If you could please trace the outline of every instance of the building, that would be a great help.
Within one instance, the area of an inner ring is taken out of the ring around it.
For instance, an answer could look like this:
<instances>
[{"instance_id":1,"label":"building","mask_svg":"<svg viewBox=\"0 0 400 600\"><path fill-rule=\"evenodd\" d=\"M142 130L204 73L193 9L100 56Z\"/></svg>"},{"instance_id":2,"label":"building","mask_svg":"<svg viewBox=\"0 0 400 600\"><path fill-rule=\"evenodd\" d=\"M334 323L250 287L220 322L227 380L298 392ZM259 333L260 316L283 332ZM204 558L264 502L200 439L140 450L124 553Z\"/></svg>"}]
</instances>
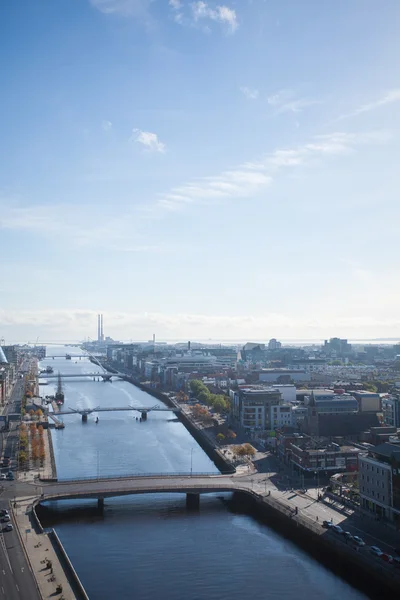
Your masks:
<instances>
[{"instance_id":1,"label":"building","mask_svg":"<svg viewBox=\"0 0 400 600\"><path fill-rule=\"evenodd\" d=\"M277 384L281 383L286 384L304 382L309 382L309 376L304 369L271 368L266 368L261 370L260 370L258 374L260 383L261 382L273 383Z\"/></svg>"},{"instance_id":2,"label":"building","mask_svg":"<svg viewBox=\"0 0 400 600\"><path fill-rule=\"evenodd\" d=\"M400 428L400 398L398 394L394 396L389 396L382 399L382 410L384 422L387 425L393 427Z\"/></svg>"},{"instance_id":3,"label":"building","mask_svg":"<svg viewBox=\"0 0 400 600\"><path fill-rule=\"evenodd\" d=\"M323 472L328 474L332 473L357 471L357 466L358 456L361 451L360 449L349 445L340 446L335 443L328 443L324 442L321 447L312 447L312 445L320 445L311 440L304 445L304 440L292 442L289 447L289 461L302 473Z\"/></svg>"},{"instance_id":4,"label":"building","mask_svg":"<svg viewBox=\"0 0 400 600\"><path fill-rule=\"evenodd\" d=\"M361 505L362 508L376 514L380 517L396 523L400 525L400 444L385 443L369 449L368 454L359 456L359 485Z\"/></svg>"},{"instance_id":5,"label":"building","mask_svg":"<svg viewBox=\"0 0 400 600\"><path fill-rule=\"evenodd\" d=\"M272 387L280 391L282 398L283 402L288 403L293 403L295 404L297 400L296 393L296 387L292 384L274 384L270 387Z\"/></svg>"},{"instance_id":6,"label":"building","mask_svg":"<svg viewBox=\"0 0 400 600\"><path fill-rule=\"evenodd\" d=\"M273 351L281 348L282 346L281 342L277 341L275 338L271 338L268 344L268 350L269 350Z\"/></svg>"},{"instance_id":7,"label":"building","mask_svg":"<svg viewBox=\"0 0 400 600\"><path fill-rule=\"evenodd\" d=\"M310 396L305 398L305 405L310 406L309 415L313 416L325 414L353 414L358 413L359 409L358 403L354 396L349 394L335 394L332 390L312 390Z\"/></svg>"},{"instance_id":8,"label":"building","mask_svg":"<svg viewBox=\"0 0 400 600\"><path fill-rule=\"evenodd\" d=\"M361 390L351 391L351 393L356 399L359 405L359 412L372 412L376 413L381 411L381 399L379 394L373 392Z\"/></svg>"},{"instance_id":9,"label":"building","mask_svg":"<svg viewBox=\"0 0 400 600\"><path fill-rule=\"evenodd\" d=\"M232 415L235 421L239 423L241 427L251 430L254 429L271 430L273 428L271 422L271 407L280 405L281 399L280 391L270 387L258 385L241 386L238 390L230 390L231 404Z\"/></svg>"},{"instance_id":10,"label":"building","mask_svg":"<svg viewBox=\"0 0 400 600\"><path fill-rule=\"evenodd\" d=\"M284 427L293 427L292 408L292 404L281 404L279 405L274 405L270 406L270 421L271 429L280 429Z\"/></svg>"},{"instance_id":11,"label":"building","mask_svg":"<svg viewBox=\"0 0 400 600\"><path fill-rule=\"evenodd\" d=\"M323 348L323 351L328 354L332 354L336 356L342 356L350 354L352 350L352 346L348 342L346 339L335 338L331 338L329 341L325 340Z\"/></svg>"}]
</instances>

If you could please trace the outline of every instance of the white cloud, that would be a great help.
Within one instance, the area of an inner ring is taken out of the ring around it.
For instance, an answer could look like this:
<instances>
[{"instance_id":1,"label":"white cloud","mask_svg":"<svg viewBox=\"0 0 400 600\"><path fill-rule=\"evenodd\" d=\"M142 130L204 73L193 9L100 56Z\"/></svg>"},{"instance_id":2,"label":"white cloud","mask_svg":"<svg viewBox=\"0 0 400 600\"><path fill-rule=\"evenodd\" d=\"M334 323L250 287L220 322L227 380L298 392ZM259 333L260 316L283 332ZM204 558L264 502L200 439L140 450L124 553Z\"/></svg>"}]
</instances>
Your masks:
<instances>
[{"instance_id":1,"label":"white cloud","mask_svg":"<svg viewBox=\"0 0 400 600\"><path fill-rule=\"evenodd\" d=\"M132 134L132 140L145 146L148 151L155 152L164 153L166 149L165 144L159 140L156 133L148 132L137 129L133 129Z\"/></svg>"},{"instance_id":2,"label":"white cloud","mask_svg":"<svg viewBox=\"0 0 400 600\"><path fill-rule=\"evenodd\" d=\"M334 122L336 122L352 117L356 116L360 114L372 111L386 105L394 103L400 101L400 89L394 89L386 93L386 95L379 99L375 101L362 105L350 113L339 116Z\"/></svg>"},{"instance_id":3,"label":"white cloud","mask_svg":"<svg viewBox=\"0 0 400 600\"><path fill-rule=\"evenodd\" d=\"M390 133L386 131L374 131L376 132L357 133L335 132L328 134L314 136L310 142L296 148L278 149L256 162L245 163L235 168L223 172L217 176L206 177L174 188L168 193L162 194L154 206L146 210L151 211L159 209L171 211L179 211L189 204L200 203L207 204L228 199L243 198L254 196L264 189L270 186L277 171L287 168L311 165L319 158L330 155L338 155L347 154L355 150L358 146L386 143L390 138Z\"/></svg>"},{"instance_id":4,"label":"white cloud","mask_svg":"<svg viewBox=\"0 0 400 600\"><path fill-rule=\"evenodd\" d=\"M249 88L245 86L241 87L240 86L240 90L248 99L252 100L255 100L259 98L259 91L256 89Z\"/></svg>"},{"instance_id":5,"label":"white cloud","mask_svg":"<svg viewBox=\"0 0 400 600\"><path fill-rule=\"evenodd\" d=\"M173 10L179 10L182 8L183 4L182 4L181 0L169 0L169 4Z\"/></svg>"},{"instance_id":6,"label":"white cloud","mask_svg":"<svg viewBox=\"0 0 400 600\"><path fill-rule=\"evenodd\" d=\"M310 337L322 339L329 336L331 331L350 338L383 335L391 336L400 335L400 321L395 314L383 317L364 315L354 313L344 316L337 312L299 315L266 312L258 315L221 315L190 313L146 313L110 312L103 311L107 335L118 339L149 340L149 332L157 331L157 339L183 339L202 340L210 338L216 339L239 340L260 339L260 332L272 331L278 337L283 338ZM26 336L37 337L32 335L34 331L39 332L41 341L50 341L58 339L83 339L91 331L95 332L96 328L98 310L69 309L51 310L10 310L0 309L0 325L9 338L20 335L20 341L26 341Z\"/></svg>"},{"instance_id":7,"label":"white cloud","mask_svg":"<svg viewBox=\"0 0 400 600\"><path fill-rule=\"evenodd\" d=\"M106 132L111 131L112 129L112 124L111 122L107 120L103 120L102 123L102 129Z\"/></svg>"},{"instance_id":8,"label":"white cloud","mask_svg":"<svg viewBox=\"0 0 400 600\"><path fill-rule=\"evenodd\" d=\"M300 113L307 107L320 103L317 100L309 98L297 98L295 92L291 90L280 90L280 91L268 97L267 101L270 106L274 107L274 115L278 115L287 112Z\"/></svg>"},{"instance_id":9,"label":"white cloud","mask_svg":"<svg viewBox=\"0 0 400 600\"><path fill-rule=\"evenodd\" d=\"M112 14L129 17L143 15L151 4L153 0L89 0L90 4L99 11L105 14Z\"/></svg>"},{"instance_id":10,"label":"white cloud","mask_svg":"<svg viewBox=\"0 0 400 600\"><path fill-rule=\"evenodd\" d=\"M191 3L193 20L196 22L203 20L209 20L217 22L227 26L230 33L233 33L237 30L238 26L237 16L235 10L224 5L213 8L207 3L201 0Z\"/></svg>"}]
</instances>

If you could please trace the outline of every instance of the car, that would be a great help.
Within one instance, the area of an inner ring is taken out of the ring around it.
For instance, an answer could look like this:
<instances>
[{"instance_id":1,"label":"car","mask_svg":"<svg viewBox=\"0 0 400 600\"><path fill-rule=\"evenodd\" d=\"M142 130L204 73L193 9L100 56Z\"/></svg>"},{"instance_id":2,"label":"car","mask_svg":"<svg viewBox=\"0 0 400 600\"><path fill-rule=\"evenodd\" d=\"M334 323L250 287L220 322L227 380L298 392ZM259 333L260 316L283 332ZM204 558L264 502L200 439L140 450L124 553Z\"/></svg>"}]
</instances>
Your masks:
<instances>
[{"instance_id":1,"label":"car","mask_svg":"<svg viewBox=\"0 0 400 600\"><path fill-rule=\"evenodd\" d=\"M10 523L9 523L4 527L4 531L12 531L13 529L13 525Z\"/></svg>"},{"instance_id":2,"label":"car","mask_svg":"<svg viewBox=\"0 0 400 600\"><path fill-rule=\"evenodd\" d=\"M9 514L8 510L6 509L1 509L0 512L0 517L4 517L4 516Z\"/></svg>"},{"instance_id":3,"label":"car","mask_svg":"<svg viewBox=\"0 0 400 600\"><path fill-rule=\"evenodd\" d=\"M328 529L333 527L333 525L332 521L330 521L324 520L322 525L323 527Z\"/></svg>"},{"instance_id":4,"label":"car","mask_svg":"<svg viewBox=\"0 0 400 600\"><path fill-rule=\"evenodd\" d=\"M2 518L2 522L6 522L10 521L10 517L9 514L5 514Z\"/></svg>"},{"instance_id":5,"label":"car","mask_svg":"<svg viewBox=\"0 0 400 600\"><path fill-rule=\"evenodd\" d=\"M0 480L6 480L6 474L2 473L0 475Z\"/></svg>"},{"instance_id":6,"label":"car","mask_svg":"<svg viewBox=\"0 0 400 600\"><path fill-rule=\"evenodd\" d=\"M391 563L389 564L393 563L393 557L390 555L386 553L382 553L380 556L380 558L384 560L386 562Z\"/></svg>"},{"instance_id":7,"label":"car","mask_svg":"<svg viewBox=\"0 0 400 600\"><path fill-rule=\"evenodd\" d=\"M14 476L13 472L9 472L7 476L7 479L10 480L14 480Z\"/></svg>"},{"instance_id":8,"label":"car","mask_svg":"<svg viewBox=\"0 0 400 600\"><path fill-rule=\"evenodd\" d=\"M352 534L348 531L346 531L343 533L343 537L344 536L346 540L351 541L353 538Z\"/></svg>"},{"instance_id":9,"label":"car","mask_svg":"<svg viewBox=\"0 0 400 600\"><path fill-rule=\"evenodd\" d=\"M364 546L366 545L364 541L363 541L361 537L357 536L353 536L353 541L359 546Z\"/></svg>"},{"instance_id":10,"label":"car","mask_svg":"<svg viewBox=\"0 0 400 600\"><path fill-rule=\"evenodd\" d=\"M375 546L370 546L370 552L375 555L380 557L383 553L379 547Z\"/></svg>"},{"instance_id":11,"label":"car","mask_svg":"<svg viewBox=\"0 0 400 600\"><path fill-rule=\"evenodd\" d=\"M335 533L339 534L343 534L344 532L342 528L338 525L334 525L333 527L332 525L332 529Z\"/></svg>"}]
</instances>

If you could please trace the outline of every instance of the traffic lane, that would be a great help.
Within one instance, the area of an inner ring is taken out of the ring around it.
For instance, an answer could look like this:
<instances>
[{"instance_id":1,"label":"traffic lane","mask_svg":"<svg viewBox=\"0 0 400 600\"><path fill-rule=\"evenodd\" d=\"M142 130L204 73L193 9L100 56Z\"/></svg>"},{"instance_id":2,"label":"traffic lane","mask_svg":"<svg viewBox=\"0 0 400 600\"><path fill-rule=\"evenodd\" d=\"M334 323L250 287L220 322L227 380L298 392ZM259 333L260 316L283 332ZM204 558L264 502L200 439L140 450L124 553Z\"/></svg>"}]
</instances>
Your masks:
<instances>
[{"instance_id":1,"label":"traffic lane","mask_svg":"<svg viewBox=\"0 0 400 600\"><path fill-rule=\"evenodd\" d=\"M18 599L31 600L40 600L40 597L37 591L36 585L26 560L18 535L15 530L13 530L5 535L6 548L14 577L14 584L19 593Z\"/></svg>"},{"instance_id":2,"label":"traffic lane","mask_svg":"<svg viewBox=\"0 0 400 600\"><path fill-rule=\"evenodd\" d=\"M8 551L6 547L6 539L7 533L13 533L11 532L4 532L6 533L1 532L0 535L1 546L0 555L0 566L1 574L0 583L1 581L0 590L1 592L0 599L9 600L21 600L20 589L18 584L14 576L14 571L8 555Z\"/></svg>"}]
</instances>

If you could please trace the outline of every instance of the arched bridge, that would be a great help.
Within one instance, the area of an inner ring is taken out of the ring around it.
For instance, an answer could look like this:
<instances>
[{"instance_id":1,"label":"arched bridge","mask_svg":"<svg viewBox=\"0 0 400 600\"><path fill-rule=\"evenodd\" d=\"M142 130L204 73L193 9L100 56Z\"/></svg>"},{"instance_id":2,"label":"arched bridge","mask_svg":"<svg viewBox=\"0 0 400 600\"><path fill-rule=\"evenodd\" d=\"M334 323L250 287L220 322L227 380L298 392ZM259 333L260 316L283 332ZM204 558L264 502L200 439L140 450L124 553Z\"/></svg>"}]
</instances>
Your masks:
<instances>
[{"instance_id":1,"label":"arched bridge","mask_svg":"<svg viewBox=\"0 0 400 600\"><path fill-rule=\"evenodd\" d=\"M187 497L187 505L192 506L198 506L200 494L208 493L241 491L253 494L254 484L259 479L265 480L265 474L255 474L252 478L218 474L174 475L161 475L142 475L129 477L73 480L47 484L43 485L40 501L63 500L93 498L97 499L99 506L103 505L105 498L127 495L150 493L185 493Z\"/></svg>"}]
</instances>

